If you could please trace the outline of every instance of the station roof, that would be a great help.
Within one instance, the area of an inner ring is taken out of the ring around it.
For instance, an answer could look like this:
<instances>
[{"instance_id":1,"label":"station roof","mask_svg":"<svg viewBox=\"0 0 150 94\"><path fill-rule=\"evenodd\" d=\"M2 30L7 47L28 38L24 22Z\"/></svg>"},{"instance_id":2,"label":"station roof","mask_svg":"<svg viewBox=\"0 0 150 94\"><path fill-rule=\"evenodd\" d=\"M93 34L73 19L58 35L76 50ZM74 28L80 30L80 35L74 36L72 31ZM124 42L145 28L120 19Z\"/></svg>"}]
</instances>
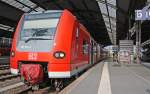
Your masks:
<instances>
[{"instance_id":1,"label":"station roof","mask_svg":"<svg viewBox=\"0 0 150 94\"><path fill-rule=\"evenodd\" d=\"M138 9L143 9L143 7L147 5L149 0L117 0L117 28L116 26L117 30L116 28L117 36L116 34L117 38L117 43L120 38L120 40L123 39L128 39L130 35L131 37L132 35L131 39L135 40L135 32L132 34L129 33L129 30L133 28L134 28L135 20L135 10ZM142 42L143 42L150 38L150 33L149 35L148 30L150 30L150 28L148 26L149 21L144 21L142 24Z\"/></svg>"},{"instance_id":2,"label":"station roof","mask_svg":"<svg viewBox=\"0 0 150 94\"><path fill-rule=\"evenodd\" d=\"M13 33L18 22L21 16L24 12L30 13L31 12L41 11L50 10L60 10L67 9L71 11L83 25L87 28L90 33L98 43L100 43L104 45L110 45L111 43L115 44L118 40L127 38L129 28L132 28L135 21L134 18L134 11L135 9L139 9L144 7L147 0L1 0L0 3L0 37L12 37ZM148 22L146 22L144 26L141 28L145 28ZM134 39L134 34L132 38ZM131 23L130 25L129 27L129 23Z\"/></svg>"},{"instance_id":3,"label":"station roof","mask_svg":"<svg viewBox=\"0 0 150 94\"><path fill-rule=\"evenodd\" d=\"M15 28L19 19L24 12L28 12L28 13L36 11L53 10L60 10L67 9L71 11L84 26L86 26L86 27L90 33L98 43L100 43L104 45L108 45L112 43L111 42L109 36L107 32L107 28L106 28L104 20L99 7L98 1L94 0L1 0L0 3L0 13L1 11L0 18L1 19L0 26L1 31L0 33L4 33L0 35L3 36L5 31L9 31L13 33L12 30L13 32ZM105 17L107 17L108 16L106 12ZM12 34L9 35L12 37ZM109 23L108 20L107 23Z\"/></svg>"}]
</instances>

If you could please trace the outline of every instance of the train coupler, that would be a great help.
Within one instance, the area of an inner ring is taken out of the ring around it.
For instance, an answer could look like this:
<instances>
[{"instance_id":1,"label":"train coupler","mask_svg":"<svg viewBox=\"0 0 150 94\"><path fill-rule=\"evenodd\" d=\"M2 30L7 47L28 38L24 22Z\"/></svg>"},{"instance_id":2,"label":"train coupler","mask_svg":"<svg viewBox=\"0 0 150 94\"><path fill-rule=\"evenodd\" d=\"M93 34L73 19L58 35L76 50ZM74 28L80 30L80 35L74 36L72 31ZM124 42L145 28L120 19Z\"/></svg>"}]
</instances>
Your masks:
<instances>
[{"instance_id":1,"label":"train coupler","mask_svg":"<svg viewBox=\"0 0 150 94\"><path fill-rule=\"evenodd\" d=\"M44 75L43 70L40 64L22 64L21 67L20 72L21 70L21 77L23 81L25 81L31 85L31 86L34 85L41 83L43 81Z\"/></svg>"}]
</instances>

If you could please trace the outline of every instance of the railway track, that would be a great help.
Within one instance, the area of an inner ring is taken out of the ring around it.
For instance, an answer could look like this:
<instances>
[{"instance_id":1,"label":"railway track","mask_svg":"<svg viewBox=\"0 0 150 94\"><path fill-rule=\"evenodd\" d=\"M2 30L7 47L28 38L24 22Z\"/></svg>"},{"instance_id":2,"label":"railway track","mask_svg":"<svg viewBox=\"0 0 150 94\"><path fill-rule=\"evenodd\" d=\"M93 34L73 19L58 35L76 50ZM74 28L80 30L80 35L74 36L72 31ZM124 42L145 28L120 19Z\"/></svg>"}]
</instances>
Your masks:
<instances>
[{"instance_id":1,"label":"railway track","mask_svg":"<svg viewBox=\"0 0 150 94\"><path fill-rule=\"evenodd\" d=\"M23 83L21 81L19 76L17 75L12 75L10 72L10 70L2 70L4 71L0 71L0 94L18 94L20 92L25 90L25 91L30 88L31 87L29 87Z\"/></svg>"},{"instance_id":2,"label":"railway track","mask_svg":"<svg viewBox=\"0 0 150 94\"><path fill-rule=\"evenodd\" d=\"M35 91L37 90L33 91L32 88L33 87L31 87L27 89L23 90L17 94L58 94L59 92L58 90L57 92L55 88L50 86L51 85L45 85L47 86L43 86L38 89L40 90ZM67 84L71 82L67 82L66 84L65 82L64 88L69 85L70 84ZM61 88L60 92L62 90Z\"/></svg>"},{"instance_id":3,"label":"railway track","mask_svg":"<svg viewBox=\"0 0 150 94\"><path fill-rule=\"evenodd\" d=\"M10 67L9 63L0 63L0 70L5 70L10 68Z\"/></svg>"},{"instance_id":4,"label":"railway track","mask_svg":"<svg viewBox=\"0 0 150 94\"><path fill-rule=\"evenodd\" d=\"M25 85L27 84L22 83L19 76L13 75L9 72L11 71L6 69L4 72L4 69L2 73L0 70L0 94L58 94L59 92L55 90L55 88L50 87L50 83L49 83L45 86L41 88L37 91L32 91L32 87ZM75 79L75 78L70 79L72 80L67 80L66 78L66 81L64 82L64 86L63 88L67 87L68 85L72 83ZM60 92L62 90L61 88Z\"/></svg>"},{"instance_id":5,"label":"railway track","mask_svg":"<svg viewBox=\"0 0 150 94\"><path fill-rule=\"evenodd\" d=\"M52 89L49 87L46 87L42 88L37 91L33 91L31 90L33 89L29 88L27 90L17 93L20 94L58 94L58 92L54 90L50 90Z\"/></svg>"},{"instance_id":6,"label":"railway track","mask_svg":"<svg viewBox=\"0 0 150 94\"><path fill-rule=\"evenodd\" d=\"M51 85L48 84L44 86L40 87L40 89L36 91L33 91L31 86L27 86L27 85L21 82L16 82L17 83L12 83L6 86L4 86L1 88L0 89L0 94L58 94L59 92L55 90L55 88L49 86ZM74 79L73 79L69 81L66 81L64 84L64 88L70 84L70 83L74 81ZM12 82L13 82L15 81L9 80Z\"/></svg>"},{"instance_id":7,"label":"railway track","mask_svg":"<svg viewBox=\"0 0 150 94\"><path fill-rule=\"evenodd\" d=\"M0 94L57 94L60 92L56 91L57 90L53 87L50 87L50 83L49 83L45 86L36 91L32 91L32 87L30 86L25 85L27 84L22 83L19 76L11 75L9 71L1 73L0 74ZM74 81L75 81L76 78L75 77L71 79L66 79L64 83L64 87L59 91L63 90L63 88L67 87L69 85Z\"/></svg>"},{"instance_id":8,"label":"railway track","mask_svg":"<svg viewBox=\"0 0 150 94\"><path fill-rule=\"evenodd\" d=\"M5 72L1 72L0 75L0 87L2 88L6 86L8 86L12 84L14 84L21 81L19 76L15 75L13 75L9 72L11 71L7 71Z\"/></svg>"},{"instance_id":9,"label":"railway track","mask_svg":"<svg viewBox=\"0 0 150 94\"><path fill-rule=\"evenodd\" d=\"M1 88L0 90L0 94L18 94L22 92L22 91L26 91L31 89L31 87L29 87L23 83L21 82L19 82L14 84ZM26 92L26 94L27 94L27 93Z\"/></svg>"},{"instance_id":10,"label":"railway track","mask_svg":"<svg viewBox=\"0 0 150 94\"><path fill-rule=\"evenodd\" d=\"M0 86L0 94L58 94L59 92L55 90L55 88L54 87L50 87L50 83L46 83L48 84L41 87L40 88L39 90L35 91L33 91L31 86L28 86L20 81L20 79L18 76L19 81L18 79L19 82L16 82L11 80L7 80L5 81L10 81L9 84L10 85L5 86L4 86L1 88ZM69 85L74 81L75 81L76 78L75 77L71 79L66 79L64 83L64 86L60 91L62 90ZM10 82L14 82L16 83L11 83L11 85ZM81 76L80 74L79 76ZM1 86L1 83L0 85Z\"/></svg>"},{"instance_id":11,"label":"railway track","mask_svg":"<svg viewBox=\"0 0 150 94\"><path fill-rule=\"evenodd\" d=\"M18 83L5 87L1 89L0 90L0 94L57 94L59 93L54 90L51 90L51 88L47 86L39 89L38 91L32 91L32 87L30 86L28 86L21 82L18 82Z\"/></svg>"},{"instance_id":12,"label":"railway track","mask_svg":"<svg viewBox=\"0 0 150 94\"><path fill-rule=\"evenodd\" d=\"M0 88L4 88L2 87L8 86L15 83L20 82L20 80L19 76L15 75L12 75L9 69L10 68L9 63L0 63Z\"/></svg>"},{"instance_id":13,"label":"railway track","mask_svg":"<svg viewBox=\"0 0 150 94\"><path fill-rule=\"evenodd\" d=\"M1 71L0 73L0 77L4 75L6 75L11 74L9 70L4 70L6 71Z\"/></svg>"},{"instance_id":14,"label":"railway track","mask_svg":"<svg viewBox=\"0 0 150 94\"><path fill-rule=\"evenodd\" d=\"M0 76L0 81L4 81L10 79L18 77L17 75L13 75L9 73L4 73L4 74Z\"/></svg>"},{"instance_id":15,"label":"railway track","mask_svg":"<svg viewBox=\"0 0 150 94\"><path fill-rule=\"evenodd\" d=\"M0 65L9 65L11 63L7 62L0 62Z\"/></svg>"}]
</instances>

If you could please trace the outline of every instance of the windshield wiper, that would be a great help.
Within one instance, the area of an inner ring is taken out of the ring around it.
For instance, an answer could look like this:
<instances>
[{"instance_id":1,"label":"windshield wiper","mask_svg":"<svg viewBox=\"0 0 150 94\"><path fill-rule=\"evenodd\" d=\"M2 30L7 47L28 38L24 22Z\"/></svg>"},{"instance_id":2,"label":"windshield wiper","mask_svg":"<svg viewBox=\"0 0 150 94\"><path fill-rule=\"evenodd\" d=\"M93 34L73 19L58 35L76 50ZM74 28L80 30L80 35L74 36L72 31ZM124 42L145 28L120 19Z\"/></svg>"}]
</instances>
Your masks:
<instances>
[{"instance_id":1,"label":"windshield wiper","mask_svg":"<svg viewBox=\"0 0 150 94\"><path fill-rule=\"evenodd\" d=\"M44 34L44 33L48 32L48 29L35 29L35 31L32 36L43 36Z\"/></svg>"},{"instance_id":2,"label":"windshield wiper","mask_svg":"<svg viewBox=\"0 0 150 94\"><path fill-rule=\"evenodd\" d=\"M25 40L25 44L26 43L31 40L53 40L49 38L27 38L29 39Z\"/></svg>"}]
</instances>

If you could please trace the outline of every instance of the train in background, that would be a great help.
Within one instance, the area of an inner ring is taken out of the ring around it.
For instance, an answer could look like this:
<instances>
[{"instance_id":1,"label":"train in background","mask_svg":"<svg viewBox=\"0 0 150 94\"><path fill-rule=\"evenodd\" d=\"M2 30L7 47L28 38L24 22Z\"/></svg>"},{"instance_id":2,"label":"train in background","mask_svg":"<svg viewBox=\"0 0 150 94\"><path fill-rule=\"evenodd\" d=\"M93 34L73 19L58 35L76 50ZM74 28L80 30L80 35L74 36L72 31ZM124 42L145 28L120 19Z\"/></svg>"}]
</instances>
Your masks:
<instances>
[{"instance_id":1,"label":"train in background","mask_svg":"<svg viewBox=\"0 0 150 94\"><path fill-rule=\"evenodd\" d=\"M57 89L55 90L57 90L63 87L63 83L65 79L69 79L77 75L94 64L98 61L107 57L106 53L102 50L102 47L98 44L96 42L90 35L87 30L76 18L76 17L67 10L62 10L64 11L49 11L26 14L26 12L21 18L16 29L13 40L11 51L10 63L10 67L11 73L16 75L21 74L21 77L25 82L34 87L38 87L40 83L42 83L47 80L51 82L49 83Z\"/></svg>"},{"instance_id":2,"label":"train in background","mask_svg":"<svg viewBox=\"0 0 150 94\"><path fill-rule=\"evenodd\" d=\"M10 55L10 51L11 47L12 39L10 38L1 37L0 40L0 56L9 56Z\"/></svg>"},{"instance_id":3,"label":"train in background","mask_svg":"<svg viewBox=\"0 0 150 94\"><path fill-rule=\"evenodd\" d=\"M150 48L149 50L150 46L149 44L147 45L145 45L141 50L141 60L145 62L150 62Z\"/></svg>"}]
</instances>

